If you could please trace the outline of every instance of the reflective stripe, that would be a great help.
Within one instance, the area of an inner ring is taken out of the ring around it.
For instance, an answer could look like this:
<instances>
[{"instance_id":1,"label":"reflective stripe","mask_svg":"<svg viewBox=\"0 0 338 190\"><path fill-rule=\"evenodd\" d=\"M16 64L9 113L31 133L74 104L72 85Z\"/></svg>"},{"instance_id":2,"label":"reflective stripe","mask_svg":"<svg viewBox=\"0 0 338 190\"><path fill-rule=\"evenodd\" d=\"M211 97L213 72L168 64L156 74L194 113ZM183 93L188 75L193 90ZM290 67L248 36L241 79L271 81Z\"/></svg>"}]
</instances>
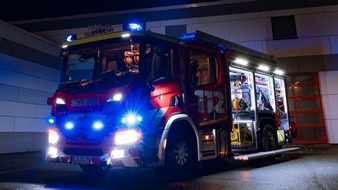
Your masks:
<instances>
[{"instance_id":1,"label":"reflective stripe","mask_svg":"<svg viewBox=\"0 0 338 190\"><path fill-rule=\"evenodd\" d=\"M165 108L161 108L157 110L156 110L155 114L150 124L150 125L154 126L158 126L160 122L163 118L163 117L168 109L168 107L163 107Z\"/></svg>"},{"instance_id":2,"label":"reflective stripe","mask_svg":"<svg viewBox=\"0 0 338 190\"><path fill-rule=\"evenodd\" d=\"M122 162L124 166L129 167L140 167L140 166L135 159L130 156L130 154L129 154L127 155L125 156L127 157L122 158L121 161Z\"/></svg>"}]
</instances>

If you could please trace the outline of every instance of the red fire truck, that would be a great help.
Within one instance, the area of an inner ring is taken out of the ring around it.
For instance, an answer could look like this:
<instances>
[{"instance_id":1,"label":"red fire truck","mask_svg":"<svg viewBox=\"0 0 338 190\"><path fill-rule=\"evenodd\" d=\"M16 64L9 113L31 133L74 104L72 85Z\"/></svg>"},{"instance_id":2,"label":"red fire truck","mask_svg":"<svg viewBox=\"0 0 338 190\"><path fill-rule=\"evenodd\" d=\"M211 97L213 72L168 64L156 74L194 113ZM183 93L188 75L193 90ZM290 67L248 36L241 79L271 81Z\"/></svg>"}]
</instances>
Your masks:
<instances>
[{"instance_id":1,"label":"red fire truck","mask_svg":"<svg viewBox=\"0 0 338 190\"><path fill-rule=\"evenodd\" d=\"M86 173L106 171L112 167L150 167L161 168L173 175L187 175L202 161L214 159L227 159L248 160L275 155L294 149L282 148L283 143L291 142L290 122L288 113L284 73L277 63L275 57L259 52L199 31L176 38L147 31L126 31L112 32L93 32L86 38L79 39L65 44L60 52L63 59L61 82L52 98L48 98L48 104L52 106L49 134L49 145L46 155L48 162L78 164Z\"/></svg>"}]
</instances>

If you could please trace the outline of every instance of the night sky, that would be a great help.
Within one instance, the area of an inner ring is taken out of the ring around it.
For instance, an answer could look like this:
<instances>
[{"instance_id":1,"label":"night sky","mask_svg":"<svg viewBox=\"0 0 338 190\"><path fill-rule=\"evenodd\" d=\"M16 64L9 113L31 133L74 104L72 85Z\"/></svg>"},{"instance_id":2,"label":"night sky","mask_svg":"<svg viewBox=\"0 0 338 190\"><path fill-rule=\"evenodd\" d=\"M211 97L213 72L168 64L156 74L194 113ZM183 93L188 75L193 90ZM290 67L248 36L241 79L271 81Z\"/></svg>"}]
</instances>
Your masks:
<instances>
[{"instance_id":1,"label":"night sky","mask_svg":"<svg viewBox=\"0 0 338 190\"><path fill-rule=\"evenodd\" d=\"M45 18L65 16L94 13L114 11L135 9L156 7L163 6L178 5L194 3L207 2L218 1L216 0L149 0L83 0L67 0L69 1L61 0L56 1L54 0L36 0L19 2L14 0L10 0L12 1L7 1L0 6L0 20L7 21L7 22L12 21L25 20Z\"/></svg>"}]
</instances>

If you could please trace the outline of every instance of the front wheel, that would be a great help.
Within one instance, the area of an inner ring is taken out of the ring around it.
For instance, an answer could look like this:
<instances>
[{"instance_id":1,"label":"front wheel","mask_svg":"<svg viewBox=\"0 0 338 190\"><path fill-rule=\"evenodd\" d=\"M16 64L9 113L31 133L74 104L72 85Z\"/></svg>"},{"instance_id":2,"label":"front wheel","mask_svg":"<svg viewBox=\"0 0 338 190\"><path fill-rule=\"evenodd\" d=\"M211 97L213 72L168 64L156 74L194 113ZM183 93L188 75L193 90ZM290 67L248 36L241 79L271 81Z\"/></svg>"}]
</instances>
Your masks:
<instances>
[{"instance_id":1,"label":"front wheel","mask_svg":"<svg viewBox=\"0 0 338 190\"><path fill-rule=\"evenodd\" d=\"M192 137L187 134L169 134L168 138L168 142L165 155L165 166L164 166L166 178L169 179L173 179L190 177L196 173L198 168L197 165L197 155L196 138Z\"/></svg>"},{"instance_id":2,"label":"front wheel","mask_svg":"<svg viewBox=\"0 0 338 190\"><path fill-rule=\"evenodd\" d=\"M277 136L276 131L270 124L266 124L263 129L262 136L262 149L263 151L267 151L274 150L278 148Z\"/></svg>"}]
</instances>

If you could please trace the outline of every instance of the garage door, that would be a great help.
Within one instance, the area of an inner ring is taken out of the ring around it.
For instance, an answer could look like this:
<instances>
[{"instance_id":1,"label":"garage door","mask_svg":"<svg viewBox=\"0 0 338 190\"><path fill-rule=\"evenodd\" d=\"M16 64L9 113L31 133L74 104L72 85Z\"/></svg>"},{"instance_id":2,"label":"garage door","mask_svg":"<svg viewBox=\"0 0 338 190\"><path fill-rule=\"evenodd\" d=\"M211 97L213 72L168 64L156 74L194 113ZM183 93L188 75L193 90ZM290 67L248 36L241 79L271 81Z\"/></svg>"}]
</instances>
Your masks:
<instances>
[{"instance_id":1,"label":"garage door","mask_svg":"<svg viewBox=\"0 0 338 190\"><path fill-rule=\"evenodd\" d=\"M297 127L297 137L292 141L295 143L327 143L327 138L326 131L323 113L323 110L317 73L308 73L304 74L287 75L287 79L289 107L291 121L295 122Z\"/></svg>"}]
</instances>

